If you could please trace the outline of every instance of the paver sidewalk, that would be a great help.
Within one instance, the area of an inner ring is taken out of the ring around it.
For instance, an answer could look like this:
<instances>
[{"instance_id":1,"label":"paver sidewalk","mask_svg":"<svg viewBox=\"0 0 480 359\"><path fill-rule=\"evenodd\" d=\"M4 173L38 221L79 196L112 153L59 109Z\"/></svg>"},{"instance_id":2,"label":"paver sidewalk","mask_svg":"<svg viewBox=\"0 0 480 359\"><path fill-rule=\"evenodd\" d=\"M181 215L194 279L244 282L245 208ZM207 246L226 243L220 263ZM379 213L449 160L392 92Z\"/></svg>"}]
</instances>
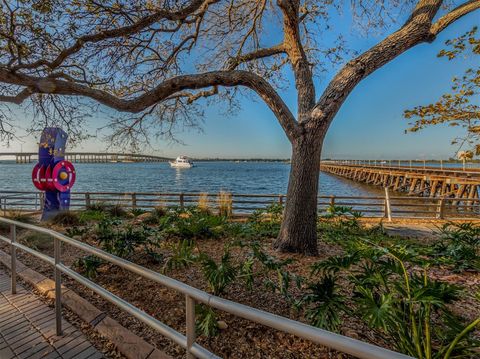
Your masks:
<instances>
[{"instance_id":1,"label":"paver sidewalk","mask_svg":"<svg viewBox=\"0 0 480 359\"><path fill-rule=\"evenodd\" d=\"M54 310L41 301L33 294L29 292L22 286L17 284L17 294L12 295L10 288L10 276L4 271L0 269L0 359L58 359L62 358L89 359L96 359L103 358L102 354L88 341L81 331L66 321L62 319L63 336L56 336L55 323L55 314Z\"/></svg>"}]
</instances>

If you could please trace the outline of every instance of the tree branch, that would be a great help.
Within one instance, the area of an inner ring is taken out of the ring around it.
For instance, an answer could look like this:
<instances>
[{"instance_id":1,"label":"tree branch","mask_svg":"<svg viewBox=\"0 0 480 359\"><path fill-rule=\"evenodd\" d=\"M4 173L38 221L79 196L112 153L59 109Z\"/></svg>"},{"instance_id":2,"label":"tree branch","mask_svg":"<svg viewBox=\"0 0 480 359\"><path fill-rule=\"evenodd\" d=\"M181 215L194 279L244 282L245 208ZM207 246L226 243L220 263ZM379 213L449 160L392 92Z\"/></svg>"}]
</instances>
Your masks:
<instances>
[{"instance_id":1,"label":"tree branch","mask_svg":"<svg viewBox=\"0 0 480 359\"><path fill-rule=\"evenodd\" d=\"M28 98L33 94L32 90L29 88L25 88L16 95L15 96L1 95L0 96L0 101L3 102L8 102L16 104L20 104Z\"/></svg>"},{"instance_id":2,"label":"tree branch","mask_svg":"<svg viewBox=\"0 0 480 359\"><path fill-rule=\"evenodd\" d=\"M242 63L243 63L275 55L285 53L286 51L283 43L269 48L264 48L245 54L241 55L237 57L233 57L228 60L226 68L228 70L233 70Z\"/></svg>"},{"instance_id":3,"label":"tree branch","mask_svg":"<svg viewBox=\"0 0 480 359\"><path fill-rule=\"evenodd\" d=\"M277 0L278 6L282 9L284 24L284 43L285 49L291 63L294 74L298 97L298 122L300 123L309 119L309 115L315 103L315 87L313 81L313 75L306 55L302 44L299 26L300 22L299 9L300 1L296 0Z\"/></svg>"},{"instance_id":4,"label":"tree branch","mask_svg":"<svg viewBox=\"0 0 480 359\"><path fill-rule=\"evenodd\" d=\"M115 96L105 91L59 79L41 78L15 73L0 68L0 82L29 87L33 93L47 93L51 94L88 97L102 104L123 112L139 113L181 91L200 89L213 86L223 86L227 87L242 86L249 88L256 92L274 113L289 139L295 138L298 134L298 126L292 113L279 95L271 85L261 77L251 72L237 70L231 71L216 71L197 74L177 76L164 81L151 90L131 99L123 99ZM21 99L20 103L27 97Z\"/></svg>"},{"instance_id":5,"label":"tree branch","mask_svg":"<svg viewBox=\"0 0 480 359\"><path fill-rule=\"evenodd\" d=\"M442 3L442 0L420 0L417 4L408 21L398 30L384 39L379 43L346 64L337 74L327 87L318 101L312 113L313 119L319 127L324 126L328 126L345 100L358 83L370 74L376 70L397 57L404 52L421 42L431 41L432 37L430 30L431 24Z\"/></svg>"},{"instance_id":6,"label":"tree branch","mask_svg":"<svg viewBox=\"0 0 480 359\"><path fill-rule=\"evenodd\" d=\"M480 8L480 0L471 0L461 5L460 5L453 10L447 14L443 16L436 22L432 25L430 31L433 36L437 35L447 27L454 22L462 17L475 10Z\"/></svg>"},{"instance_id":7,"label":"tree branch","mask_svg":"<svg viewBox=\"0 0 480 359\"><path fill-rule=\"evenodd\" d=\"M179 21L183 20L203 6L207 6L219 0L193 0L189 5L182 9L174 12L171 12L163 9L159 10L153 14L145 17L131 25L104 31L98 33L85 35L78 38L72 46L61 51L57 57L52 61L48 61L44 59L39 60L32 63L25 64L21 64L12 67L13 72L20 69L31 69L44 66L54 69L63 63L63 61L71 55L81 50L85 43L94 43L113 38L126 36L137 33L143 29L154 24L160 20L164 19L172 21Z\"/></svg>"}]
</instances>

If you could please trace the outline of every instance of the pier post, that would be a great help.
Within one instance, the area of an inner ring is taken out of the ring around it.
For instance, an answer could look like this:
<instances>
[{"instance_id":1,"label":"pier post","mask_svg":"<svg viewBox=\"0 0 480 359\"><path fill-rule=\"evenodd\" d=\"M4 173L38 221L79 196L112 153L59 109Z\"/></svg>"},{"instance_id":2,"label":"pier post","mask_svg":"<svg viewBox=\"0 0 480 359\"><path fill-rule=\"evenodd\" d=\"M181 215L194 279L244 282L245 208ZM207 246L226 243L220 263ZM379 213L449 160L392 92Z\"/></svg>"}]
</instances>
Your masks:
<instances>
[{"instance_id":1,"label":"pier post","mask_svg":"<svg viewBox=\"0 0 480 359\"><path fill-rule=\"evenodd\" d=\"M439 219L443 219L444 218L445 204L445 200L444 198L440 198L438 203L437 210L437 216L435 216Z\"/></svg>"},{"instance_id":2,"label":"pier post","mask_svg":"<svg viewBox=\"0 0 480 359\"><path fill-rule=\"evenodd\" d=\"M136 194L134 193L131 194L132 205L132 209L135 210L137 207L137 201Z\"/></svg>"},{"instance_id":3,"label":"pier post","mask_svg":"<svg viewBox=\"0 0 480 359\"><path fill-rule=\"evenodd\" d=\"M387 187L385 187L385 216L388 220L390 223L392 220L391 209L391 205L390 201L389 192Z\"/></svg>"}]
</instances>

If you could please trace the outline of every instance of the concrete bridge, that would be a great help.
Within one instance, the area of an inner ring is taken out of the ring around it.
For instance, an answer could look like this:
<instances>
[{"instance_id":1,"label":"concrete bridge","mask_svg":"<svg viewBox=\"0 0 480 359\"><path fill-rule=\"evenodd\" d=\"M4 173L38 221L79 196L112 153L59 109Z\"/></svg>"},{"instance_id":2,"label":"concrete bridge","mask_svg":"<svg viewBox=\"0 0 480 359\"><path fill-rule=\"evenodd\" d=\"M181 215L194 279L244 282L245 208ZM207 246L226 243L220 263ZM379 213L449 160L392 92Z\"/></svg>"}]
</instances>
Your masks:
<instances>
[{"instance_id":1,"label":"concrete bridge","mask_svg":"<svg viewBox=\"0 0 480 359\"><path fill-rule=\"evenodd\" d=\"M128 153L112 153L90 152L68 152L64 155L66 159L72 162L79 163L106 163L113 162L111 163L122 162L165 162L172 159L169 158L151 155ZM28 163L37 162L38 158L38 153L34 152L6 152L4 153L0 153L0 160L3 158L14 158L17 163Z\"/></svg>"},{"instance_id":2,"label":"concrete bridge","mask_svg":"<svg viewBox=\"0 0 480 359\"><path fill-rule=\"evenodd\" d=\"M414 166L410 164L406 166L399 163L396 165L390 161L375 162L371 161L321 161L321 171L350 179L359 182L388 188L394 191L404 192L412 196L435 197L447 197L471 199L479 198L480 174L480 168L465 168L447 167L443 165L436 167L422 165Z\"/></svg>"}]
</instances>

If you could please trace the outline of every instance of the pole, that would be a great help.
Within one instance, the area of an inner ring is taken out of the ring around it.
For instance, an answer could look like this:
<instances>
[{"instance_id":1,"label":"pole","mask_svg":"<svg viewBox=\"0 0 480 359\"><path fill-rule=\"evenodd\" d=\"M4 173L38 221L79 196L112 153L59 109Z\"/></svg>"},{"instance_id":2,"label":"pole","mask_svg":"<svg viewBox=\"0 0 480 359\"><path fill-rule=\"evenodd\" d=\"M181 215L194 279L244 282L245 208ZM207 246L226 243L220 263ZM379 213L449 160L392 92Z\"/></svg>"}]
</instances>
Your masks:
<instances>
[{"instance_id":1,"label":"pole","mask_svg":"<svg viewBox=\"0 0 480 359\"><path fill-rule=\"evenodd\" d=\"M61 337L62 333L62 327L61 304L61 271L57 268L61 261L61 244L60 239L54 238L54 257L55 267L54 271L55 287L55 306L56 328L56 335Z\"/></svg>"},{"instance_id":2,"label":"pole","mask_svg":"<svg viewBox=\"0 0 480 359\"><path fill-rule=\"evenodd\" d=\"M16 294L16 274L17 276L16 269L16 248L14 244L15 244L16 240L16 225L12 224L10 226L11 248L11 293L12 295Z\"/></svg>"}]
</instances>

